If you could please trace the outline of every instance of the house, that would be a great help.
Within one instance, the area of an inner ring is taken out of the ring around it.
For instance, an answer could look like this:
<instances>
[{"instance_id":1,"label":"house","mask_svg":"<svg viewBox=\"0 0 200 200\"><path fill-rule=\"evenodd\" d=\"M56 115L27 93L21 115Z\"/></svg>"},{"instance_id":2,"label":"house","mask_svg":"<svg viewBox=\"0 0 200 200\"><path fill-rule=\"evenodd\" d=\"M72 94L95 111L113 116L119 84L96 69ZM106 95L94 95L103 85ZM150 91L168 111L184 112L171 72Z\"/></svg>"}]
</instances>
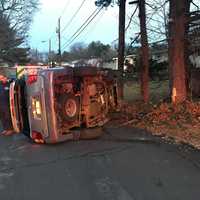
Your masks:
<instances>
[{"instance_id":1,"label":"house","mask_svg":"<svg viewBox=\"0 0 200 200\"><path fill-rule=\"evenodd\" d=\"M131 55L129 55L125 56L124 63L124 70L127 70L128 66L131 65L134 67L136 62L137 55L133 54ZM113 58L113 63L112 67L114 67L111 69L118 70L118 58Z\"/></svg>"},{"instance_id":2,"label":"house","mask_svg":"<svg viewBox=\"0 0 200 200\"><path fill-rule=\"evenodd\" d=\"M168 47L166 46L163 48L157 48L151 49L150 54L151 52L151 58L159 63L168 62Z\"/></svg>"},{"instance_id":3,"label":"house","mask_svg":"<svg viewBox=\"0 0 200 200\"><path fill-rule=\"evenodd\" d=\"M192 13L191 14L190 22L189 37L189 46L190 60L192 64L195 68L200 68L200 11L196 11Z\"/></svg>"},{"instance_id":4,"label":"house","mask_svg":"<svg viewBox=\"0 0 200 200\"><path fill-rule=\"evenodd\" d=\"M103 60L99 58L92 58L88 60L87 63L89 66L99 67L103 67Z\"/></svg>"}]
</instances>

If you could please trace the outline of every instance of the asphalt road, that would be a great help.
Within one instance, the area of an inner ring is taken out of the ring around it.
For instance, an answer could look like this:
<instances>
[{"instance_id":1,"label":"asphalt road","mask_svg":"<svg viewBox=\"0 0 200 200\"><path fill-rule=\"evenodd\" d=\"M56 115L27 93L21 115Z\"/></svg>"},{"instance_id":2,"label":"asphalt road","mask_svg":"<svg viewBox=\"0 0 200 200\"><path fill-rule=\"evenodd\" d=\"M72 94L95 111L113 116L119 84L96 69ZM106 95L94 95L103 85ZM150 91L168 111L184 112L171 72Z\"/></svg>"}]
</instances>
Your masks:
<instances>
[{"instance_id":1,"label":"asphalt road","mask_svg":"<svg viewBox=\"0 0 200 200\"><path fill-rule=\"evenodd\" d=\"M6 137L0 135L0 200L94 200L180 200L200 199L200 152L184 145L179 145L169 144L149 135L140 130L128 128L111 129L107 128L105 134L101 139L93 141L86 141L70 142L54 145L38 145L31 143L24 135L18 135Z\"/></svg>"}]
</instances>

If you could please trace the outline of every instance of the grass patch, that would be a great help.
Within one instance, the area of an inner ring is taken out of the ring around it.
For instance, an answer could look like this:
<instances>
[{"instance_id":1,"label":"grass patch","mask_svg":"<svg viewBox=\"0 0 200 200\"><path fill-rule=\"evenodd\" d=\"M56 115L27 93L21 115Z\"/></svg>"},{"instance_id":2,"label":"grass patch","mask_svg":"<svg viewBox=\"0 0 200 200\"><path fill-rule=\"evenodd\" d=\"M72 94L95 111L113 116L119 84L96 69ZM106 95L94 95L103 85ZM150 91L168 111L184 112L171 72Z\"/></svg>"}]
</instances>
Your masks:
<instances>
[{"instance_id":1,"label":"grass patch","mask_svg":"<svg viewBox=\"0 0 200 200\"><path fill-rule=\"evenodd\" d=\"M155 103L159 102L168 97L169 93L169 81L164 81L160 82L156 81L151 81L149 86L150 88L150 101L154 103ZM130 82L125 83L124 88L124 100L129 102L131 101L135 101L142 100L140 87L140 83L138 82L128 81Z\"/></svg>"}]
</instances>

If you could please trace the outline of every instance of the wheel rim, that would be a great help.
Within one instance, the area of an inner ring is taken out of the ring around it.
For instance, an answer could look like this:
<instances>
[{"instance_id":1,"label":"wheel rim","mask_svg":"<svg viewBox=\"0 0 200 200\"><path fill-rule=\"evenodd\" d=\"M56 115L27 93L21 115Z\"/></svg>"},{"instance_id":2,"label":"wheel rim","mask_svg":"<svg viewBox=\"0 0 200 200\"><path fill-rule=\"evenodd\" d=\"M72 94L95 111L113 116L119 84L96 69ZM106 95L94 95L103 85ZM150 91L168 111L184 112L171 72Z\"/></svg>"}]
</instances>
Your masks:
<instances>
[{"instance_id":1,"label":"wheel rim","mask_svg":"<svg viewBox=\"0 0 200 200\"><path fill-rule=\"evenodd\" d=\"M65 104L65 111L66 115L70 117L74 117L76 113L77 109L76 101L73 99L68 99L66 103Z\"/></svg>"}]
</instances>

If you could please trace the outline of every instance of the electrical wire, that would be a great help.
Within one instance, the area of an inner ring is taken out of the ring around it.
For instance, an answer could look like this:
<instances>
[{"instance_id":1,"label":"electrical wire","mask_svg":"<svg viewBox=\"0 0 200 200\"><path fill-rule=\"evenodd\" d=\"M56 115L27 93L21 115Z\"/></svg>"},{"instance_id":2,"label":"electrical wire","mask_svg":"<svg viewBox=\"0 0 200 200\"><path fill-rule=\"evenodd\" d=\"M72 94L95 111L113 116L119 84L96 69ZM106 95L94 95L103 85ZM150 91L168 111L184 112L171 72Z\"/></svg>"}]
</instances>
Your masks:
<instances>
[{"instance_id":1,"label":"electrical wire","mask_svg":"<svg viewBox=\"0 0 200 200\"><path fill-rule=\"evenodd\" d=\"M106 11L103 11L99 16L95 22L94 23L89 29L82 37L82 38L86 38L87 35L92 33L95 29L97 25L100 21L104 15ZM84 40L86 43L87 40L88 39Z\"/></svg>"},{"instance_id":2,"label":"electrical wire","mask_svg":"<svg viewBox=\"0 0 200 200\"><path fill-rule=\"evenodd\" d=\"M96 9L95 10L84 22L75 32L70 38L69 40L68 38L68 40L65 44L71 40L80 30L83 26L84 28L84 26L96 12L97 12L98 8Z\"/></svg>"},{"instance_id":3,"label":"electrical wire","mask_svg":"<svg viewBox=\"0 0 200 200\"><path fill-rule=\"evenodd\" d=\"M102 6L100 9L98 7L86 20L77 30L70 38L65 44L64 44L62 49L64 50L66 48L70 45L71 45L74 40L84 31L87 27L95 18L100 12L103 8Z\"/></svg>"},{"instance_id":4,"label":"electrical wire","mask_svg":"<svg viewBox=\"0 0 200 200\"><path fill-rule=\"evenodd\" d=\"M87 0L83 0L79 7L78 8L68 22L64 27L61 32L62 33L66 30L73 21L83 6L86 1Z\"/></svg>"},{"instance_id":5,"label":"electrical wire","mask_svg":"<svg viewBox=\"0 0 200 200\"><path fill-rule=\"evenodd\" d=\"M65 5L63 10L60 15L60 19L61 18L67 9L69 5L71 0L68 0Z\"/></svg>"},{"instance_id":6,"label":"electrical wire","mask_svg":"<svg viewBox=\"0 0 200 200\"><path fill-rule=\"evenodd\" d=\"M125 29L125 32L127 32L130 26L134 16L135 16L136 13L139 6L137 5L134 11L130 17L129 21ZM117 38L110 43L114 43L117 42L119 38Z\"/></svg>"},{"instance_id":7,"label":"electrical wire","mask_svg":"<svg viewBox=\"0 0 200 200\"><path fill-rule=\"evenodd\" d=\"M125 31L127 31L131 24L133 18L136 13L137 10L139 6L137 5L133 13L130 18L129 22L126 28L125 27Z\"/></svg>"},{"instance_id":8,"label":"electrical wire","mask_svg":"<svg viewBox=\"0 0 200 200\"><path fill-rule=\"evenodd\" d=\"M64 7L64 8L59 17L60 19L62 17L69 5L71 0L68 0ZM54 30L51 35L49 39L52 39L53 37L56 32L55 30Z\"/></svg>"},{"instance_id":9,"label":"electrical wire","mask_svg":"<svg viewBox=\"0 0 200 200\"><path fill-rule=\"evenodd\" d=\"M95 18L100 12L102 9L103 8L99 9L99 10L88 22L79 32L78 35L74 36L76 37L72 39L64 48L65 49L66 48L73 43L76 38L84 31L87 27Z\"/></svg>"}]
</instances>

